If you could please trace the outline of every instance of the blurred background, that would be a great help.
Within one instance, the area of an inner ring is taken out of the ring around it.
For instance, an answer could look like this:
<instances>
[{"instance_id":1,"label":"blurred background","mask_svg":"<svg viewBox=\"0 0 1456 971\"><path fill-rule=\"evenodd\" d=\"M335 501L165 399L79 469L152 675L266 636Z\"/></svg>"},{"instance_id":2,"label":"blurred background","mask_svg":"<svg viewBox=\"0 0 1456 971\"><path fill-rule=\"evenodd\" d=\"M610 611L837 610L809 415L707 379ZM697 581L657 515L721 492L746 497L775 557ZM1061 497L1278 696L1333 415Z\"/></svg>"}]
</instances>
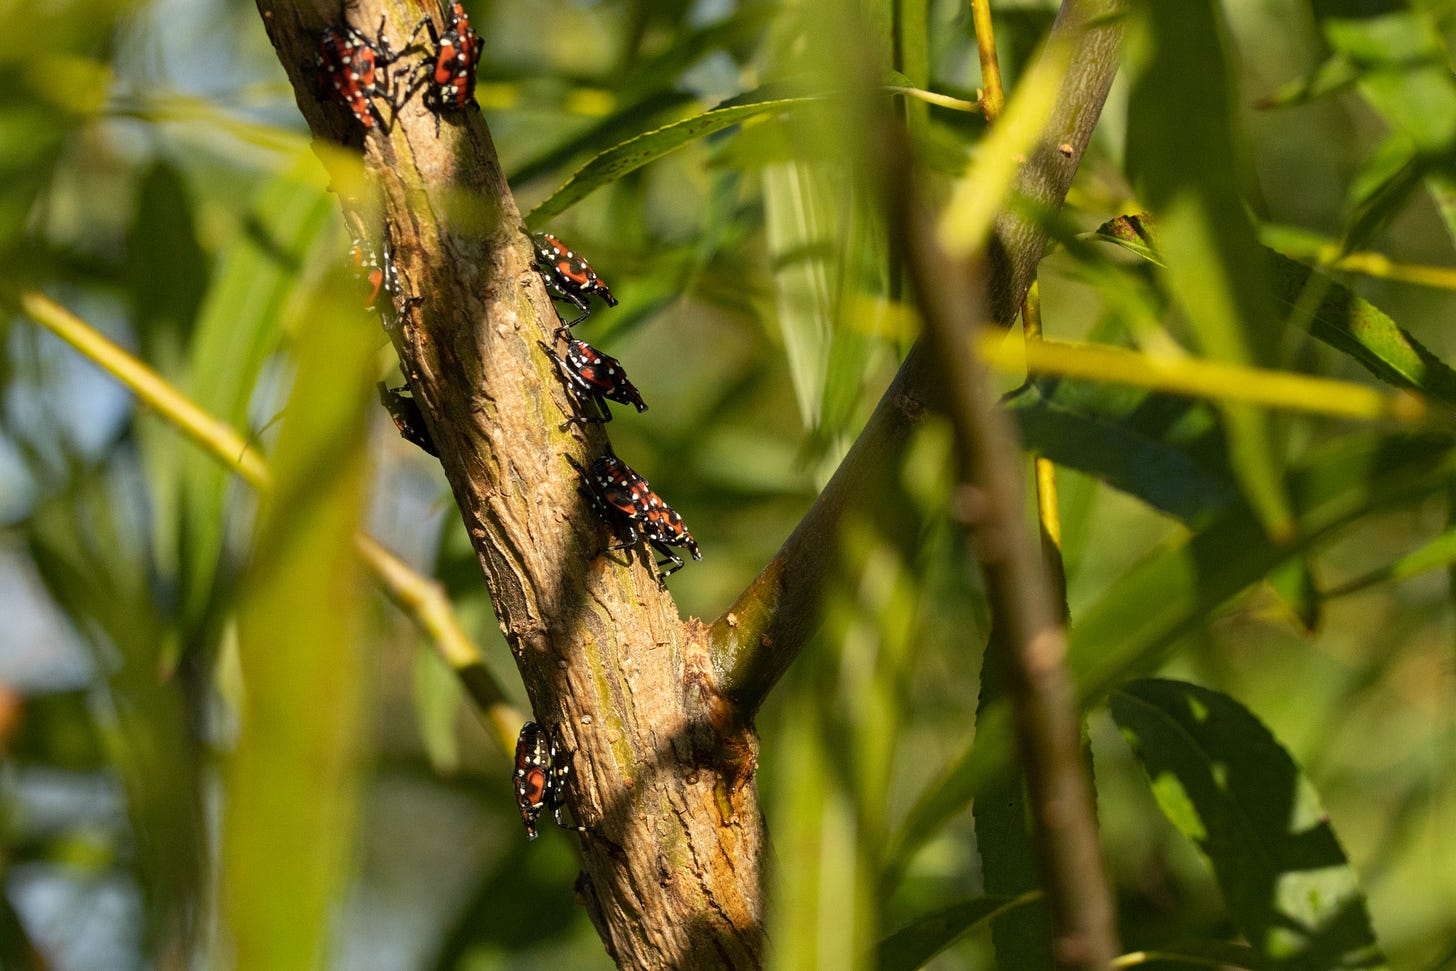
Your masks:
<instances>
[{"instance_id":1,"label":"blurred background","mask_svg":"<svg viewBox=\"0 0 1456 971\"><path fill-rule=\"evenodd\" d=\"M267 453L275 451L310 335L335 332L336 315L368 346L368 377L319 387L363 415L358 506L366 530L421 571L439 577L521 711L526 702L438 464L398 437L369 383L399 377L378 321L355 312L346 232L254 6L218 0L0 2L0 291L0 905L0 965L109 969L220 965L217 859L241 694L239 644L260 643L247 604L264 531L254 495L103 373L15 310L15 291L38 288L117 341ZM843 160L832 107L763 116L690 143L594 193L546 226L588 257L622 304L596 312L578 333L623 361L651 407L610 426L615 448L684 516L706 555L670 580L683 614L715 619L777 549L842 456L915 335L877 217ZM862 859L972 738L986 616L973 566L943 523L911 538L851 527L844 583L818 638L761 714L760 786L775 848L773 931L781 955L817 952L820 966L840 967L835 952L982 888L969 812L960 814L904 861ZM337 794L342 813L321 963L341 969L609 967L574 892L574 838L548 825L534 844L521 832L507 761L413 625L361 578L346 607L353 625L315 688L338 681L351 774ZM1317 604L1315 621L1287 591L1261 584L1183 642L1165 671L1228 691L1267 723L1313 780L1361 878L1392 965L1435 968L1456 946L1456 674L1447 573L1437 570ZM812 1L465 2L485 46L477 97L524 213L602 150L771 83L800 81L839 56ZM1350 84L1293 95L1329 54L1308 0L1229 0L1221 5L1242 152L1238 182L1261 228L1309 248L1340 237L1392 127ZM1101 814L1127 948L1230 933L1209 869L1161 815L1105 712L1090 719ZM1048 336L1150 345L1187 336L1162 311L1144 270L1119 254L1054 247L1039 277ZM1187 526L1096 480L1066 469L1061 480L1072 617L1104 595L1136 560ZM871 45L899 66L907 85L973 101L981 79L966 3L870 4ZM1391 560L1444 529L1448 502L1439 494L1366 519L1321 548L1310 572L1326 590ZM1142 208L1127 180L1127 90L1117 83L1068 202L1066 233ZM1456 349L1452 290L1351 273L1340 277L1448 361ZM1418 191L1392 206L1361 246L1402 264L1452 267L1452 237L1431 197ZM976 113L906 101L928 167L951 179L973 155L986 125ZM996 37L1010 91L1056 12L1050 2L994 2ZM946 435L932 426L904 471L903 502L941 509L947 485ZM1326 347L1299 345L1285 356L1310 372L1371 380ZM935 968L989 968L989 935L976 930L936 959ZM1340 432L1336 423L1304 418L1283 430L1291 457ZM1434 1L1415 6L1451 42L1456 14ZM914 9L908 42L877 14ZM300 647L275 623L282 663ZM841 920L863 925L836 945Z\"/></svg>"}]
</instances>

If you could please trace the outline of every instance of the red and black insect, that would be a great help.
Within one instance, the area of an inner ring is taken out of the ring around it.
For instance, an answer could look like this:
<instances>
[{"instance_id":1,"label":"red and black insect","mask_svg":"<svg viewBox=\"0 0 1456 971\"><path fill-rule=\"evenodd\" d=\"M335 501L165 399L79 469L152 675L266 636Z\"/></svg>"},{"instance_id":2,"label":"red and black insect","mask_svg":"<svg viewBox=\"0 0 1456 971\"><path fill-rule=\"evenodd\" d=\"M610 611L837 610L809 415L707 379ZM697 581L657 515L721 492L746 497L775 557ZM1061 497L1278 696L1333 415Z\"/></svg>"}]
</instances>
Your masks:
<instances>
[{"instance_id":1,"label":"red and black insect","mask_svg":"<svg viewBox=\"0 0 1456 971\"><path fill-rule=\"evenodd\" d=\"M364 301L365 310L378 308L381 325L387 331L393 328L398 313L395 299L400 290L400 282L390 239L387 233L383 239L382 261L372 244L363 238L354 238L351 246L350 255L356 279L366 280L370 289ZM421 298L415 297L406 302L410 304L419 303ZM382 292L387 298L382 305L379 299Z\"/></svg>"},{"instance_id":2,"label":"red and black insect","mask_svg":"<svg viewBox=\"0 0 1456 971\"><path fill-rule=\"evenodd\" d=\"M373 245L361 238L354 238L349 253L355 269L355 279L367 280L370 289L364 301L364 309L375 308L381 289L393 293L397 280L387 279L392 275L392 261L382 265Z\"/></svg>"},{"instance_id":3,"label":"red and black insect","mask_svg":"<svg viewBox=\"0 0 1456 971\"><path fill-rule=\"evenodd\" d=\"M684 560L673 552L672 547L686 548L694 560L702 560L699 548L680 515L651 489L649 483L609 451L598 458L588 470L582 470L573 459L568 458L582 479L582 492L599 517L612 526L625 531L625 539L600 551L628 550L634 547L640 533L663 559L656 561L660 581L684 566Z\"/></svg>"},{"instance_id":4,"label":"red and black insect","mask_svg":"<svg viewBox=\"0 0 1456 971\"><path fill-rule=\"evenodd\" d=\"M388 411L402 437L432 456L438 457L438 451L426 426L418 404L412 394L405 394L410 390L407 386L391 389L383 381L376 383L380 401Z\"/></svg>"},{"instance_id":5,"label":"red and black insect","mask_svg":"<svg viewBox=\"0 0 1456 971\"><path fill-rule=\"evenodd\" d=\"M437 137L441 113L460 111L473 104L477 68L482 52L481 40L471 26L468 16L458 0L449 4L448 25L445 31L439 32L432 18L427 16L416 27L410 38L411 44L422 29L428 33L434 49L433 57L428 59L403 100L421 84L425 85L424 103L435 115Z\"/></svg>"},{"instance_id":6,"label":"red and black insect","mask_svg":"<svg viewBox=\"0 0 1456 971\"><path fill-rule=\"evenodd\" d=\"M573 337L564 326L557 329L556 335L565 339L567 347L564 358L543 342L537 342L556 363L564 380L580 404L590 403L598 417L569 416L561 427L572 424L605 423L613 419L606 400L633 405L639 413L648 407L635 387L627 377L625 370L617 359L601 352L586 342Z\"/></svg>"},{"instance_id":7,"label":"red and black insect","mask_svg":"<svg viewBox=\"0 0 1456 971\"><path fill-rule=\"evenodd\" d=\"M384 96L393 106L392 91L393 85L387 69L395 56L383 38L384 20L382 16L377 41L371 41L357 28L351 25L331 25L325 28L320 36L314 57L315 81L321 96L347 105L359 124L366 129L384 126L384 119L373 99Z\"/></svg>"},{"instance_id":8,"label":"red and black insect","mask_svg":"<svg viewBox=\"0 0 1456 971\"><path fill-rule=\"evenodd\" d=\"M588 296L598 295L610 306L616 306L618 302L585 259L566 247L553 235L546 233L534 233L532 237L538 267L547 286L561 298L570 302L577 307L581 314L563 325L569 329L590 314Z\"/></svg>"},{"instance_id":9,"label":"red and black insect","mask_svg":"<svg viewBox=\"0 0 1456 971\"><path fill-rule=\"evenodd\" d=\"M515 754L514 780L518 806L529 840L537 839L536 821L544 808L552 810L556 823L562 827L561 810L564 805L565 787L570 774L570 757L564 750L557 730L544 728L533 722L527 722L519 733ZM585 827L575 826L578 831L585 832Z\"/></svg>"}]
</instances>

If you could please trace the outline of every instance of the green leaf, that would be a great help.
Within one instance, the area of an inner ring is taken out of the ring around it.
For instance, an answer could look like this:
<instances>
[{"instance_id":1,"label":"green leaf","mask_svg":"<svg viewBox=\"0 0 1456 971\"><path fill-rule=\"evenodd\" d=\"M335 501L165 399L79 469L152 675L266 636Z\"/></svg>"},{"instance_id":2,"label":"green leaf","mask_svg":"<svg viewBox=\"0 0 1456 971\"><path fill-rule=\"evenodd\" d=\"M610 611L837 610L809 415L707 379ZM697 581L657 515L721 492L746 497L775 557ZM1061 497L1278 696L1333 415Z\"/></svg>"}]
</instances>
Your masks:
<instances>
[{"instance_id":1,"label":"green leaf","mask_svg":"<svg viewBox=\"0 0 1456 971\"><path fill-rule=\"evenodd\" d=\"M775 317L784 341L784 350L800 416L807 429L819 425L831 346L835 343L836 308L842 285L834 255L834 244L848 229L843 223L849 207L836 195L844 186L822 163L792 161L768 166L762 174L767 245L774 272Z\"/></svg>"},{"instance_id":2,"label":"green leaf","mask_svg":"<svg viewBox=\"0 0 1456 971\"><path fill-rule=\"evenodd\" d=\"M1409 388L1449 402L1456 402L1456 372L1380 309L1327 276L1279 254L1273 253L1275 290L1278 301L1295 313L1317 300L1308 325L1313 336L1351 356L1375 376L1395 386Z\"/></svg>"},{"instance_id":3,"label":"green leaf","mask_svg":"<svg viewBox=\"0 0 1456 971\"><path fill-rule=\"evenodd\" d=\"M1428 167L1416 154L1414 145L1404 135L1396 134L1388 138L1367 157L1351 182L1347 204L1348 211L1341 239L1342 250L1351 251L1366 247L1381 230L1401 211L1420 185Z\"/></svg>"},{"instance_id":4,"label":"green leaf","mask_svg":"<svg viewBox=\"0 0 1456 971\"><path fill-rule=\"evenodd\" d=\"M412 658L412 692L417 728L432 769L444 776L454 775L460 767L460 753L455 727L465 701L459 677L436 653L426 650L416 650Z\"/></svg>"},{"instance_id":5,"label":"green leaf","mask_svg":"<svg viewBox=\"0 0 1456 971\"><path fill-rule=\"evenodd\" d=\"M1223 27L1210 0L1175 4L1146 0L1139 5L1143 44L1129 44L1133 80L1128 123L1128 164L1139 192L1159 218L1160 246L1168 261L1164 280L1209 358L1266 368L1274 364L1274 315L1268 300L1267 270L1257 256L1257 241L1238 186L1239 151L1233 118L1233 93L1222 45ZM1290 530L1289 500L1280 485L1280 463L1266 415L1250 405L1222 405L1233 472L1272 535L1281 537Z\"/></svg>"},{"instance_id":6,"label":"green leaf","mask_svg":"<svg viewBox=\"0 0 1456 971\"><path fill-rule=\"evenodd\" d=\"M963 935L997 917L1023 905L1033 898L1017 898L988 895L967 900L919 918L883 939L878 946L876 959L866 963L883 971L915 971Z\"/></svg>"},{"instance_id":7,"label":"green leaf","mask_svg":"<svg viewBox=\"0 0 1456 971\"><path fill-rule=\"evenodd\" d=\"M249 231L239 234L223 252L192 332L182 390L210 415L239 429L247 424L248 408L263 364L277 349L289 306L309 251L330 229L333 204L320 186L295 174L284 174L260 189L247 213ZM164 434L147 436L147 460L155 493L156 529L168 572L176 571L180 582L182 618L190 630L211 610L228 520L226 509L231 474L169 429Z\"/></svg>"},{"instance_id":8,"label":"green leaf","mask_svg":"<svg viewBox=\"0 0 1456 971\"><path fill-rule=\"evenodd\" d=\"M1304 77L1296 79L1282 86L1272 94L1257 100L1256 106L1265 109L1296 107L1308 104L1327 98L1344 90L1355 82L1357 74L1355 67L1343 56L1332 56L1323 61Z\"/></svg>"},{"instance_id":9,"label":"green leaf","mask_svg":"<svg viewBox=\"0 0 1456 971\"><path fill-rule=\"evenodd\" d=\"M1394 128L1394 133L1380 149L1352 188L1352 211L1344 237L1347 248L1357 249L1401 209L1418 182L1423 179L1437 201L1452 240L1456 240L1456 212L1444 201L1452 170L1456 165L1456 74L1452 73L1448 44L1435 14L1400 3L1357 5L1339 0L1318 0L1312 5L1325 39L1338 56L1355 66L1358 90L1366 102Z\"/></svg>"},{"instance_id":10,"label":"green leaf","mask_svg":"<svg viewBox=\"0 0 1456 971\"><path fill-rule=\"evenodd\" d=\"M525 218L529 227L537 229L593 192L697 139L717 132L755 117L823 101L821 97L785 96L788 86L774 85L737 97L698 115L637 136L619 144L593 158L561 187L535 207Z\"/></svg>"},{"instance_id":11,"label":"green leaf","mask_svg":"<svg viewBox=\"0 0 1456 971\"><path fill-rule=\"evenodd\" d=\"M1340 528L1389 505L1441 492L1456 467L1456 444L1448 440L1406 438L1349 440L1312 457L1287 480L1297 508L1297 533L1287 544L1272 543L1246 501L1233 505L1190 536L1176 538L1146 555L1075 619L1071 628L1069 663L1085 707L1095 705L1124 680L1153 673L1181 638L1201 628L1225 603L1290 558L1302 554ZM1009 704L999 704L977 717L975 744L950 764L922 793L897 830L890 858L894 867L903 868L913 853L1011 764L1013 739Z\"/></svg>"},{"instance_id":12,"label":"green leaf","mask_svg":"<svg viewBox=\"0 0 1456 971\"><path fill-rule=\"evenodd\" d=\"M1299 511L1297 536L1287 545L1268 541L1245 503L1231 507L1191 537L1174 541L1150 553L1118 580L1098 602L1078 615L1070 632L1072 669L1084 698L1093 704L1128 676L1151 673L1178 638L1197 629L1208 615L1291 557L1302 554L1340 528L1392 503L1436 492L1456 462L1452 441L1428 438L1348 439L1312 457L1288 482Z\"/></svg>"},{"instance_id":13,"label":"green leaf","mask_svg":"<svg viewBox=\"0 0 1456 971\"><path fill-rule=\"evenodd\" d=\"M1456 402L1456 371L1376 306L1331 277L1267 247L1262 250L1272 266L1272 285L1276 303L1288 310L1290 317L1304 323L1314 337L1354 358L1373 375L1397 387L1407 388L1447 401ZM1157 262L1158 224L1146 213L1121 216L1102 225L1090 237L1118 245L1149 260Z\"/></svg>"},{"instance_id":14,"label":"green leaf","mask_svg":"<svg viewBox=\"0 0 1456 971\"><path fill-rule=\"evenodd\" d=\"M1032 810L1027 796L1025 772L1014 770L998 774L973 802L972 812L985 892L1008 897L1035 893L1042 886L1030 824ZM1035 906L1022 907L999 917L992 924L992 941L998 966L1030 970L1054 968L1050 912L1044 901L1038 900ZM1009 664L1010 645L995 640L1003 634L993 625L983 657L977 713L978 722L990 707L1006 703L1011 691Z\"/></svg>"},{"instance_id":15,"label":"green leaf","mask_svg":"<svg viewBox=\"0 0 1456 971\"><path fill-rule=\"evenodd\" d=\"M1317 970L1384 967L1358 880L1314 791L1286 750L1250 712L1225 695L1189 684L1166 680L1145 680L1128 683L1111 694L1111 713L1138 756L1164 814L1209 857L1235 924L1270 968Z\"/></svg>"},{"instance_id":16,"label":"green leaf","mask_svg":"<svg viewBox=\"0 0 1456 971\"><path fill-rule=\"evenodd\" d=\"M1406 579L1431 570L1449 567L1456 562L1456 529L1450 529L1385 566L1342 584L1324 594L1327 599L1354 593L1382 583Z\"/></svg>"},{"instance_id":17,"label":"green leaf","mask_svg":"<svg viewBox=\"0 0 1456 971\"><path fill-rule=\"evenodd\" d=\"M301 338L297 373L272 466L275 482L261 512L238 617L238 659L242 680L239 741L225 773L222 874L228 930L238 968L307 968L325 965L325 945L349 864L360 755L366 733L363 720L364 660L359 650L370 600L359 595L367 584L353 543L364 513L367 415L372 414L375 347L357 312L315 313Z\"/></svg>"},{"instance_id":18,"label":"green leaf","mask_svg":"<svg viewBox=\"0 0 1456 971\"><path fill-rule=\"evenodd\" d=\"M209 262L196 232L193 201L180 172L168 163L155 163L141 177L134 219L128 231L127 281L132 305L132 314L145 359L164 376L175 376L209 282Z\"/></svg>"},{"instance_id":19,"label":"green leaf","mask_svg":"<svg viewBox=\"0 0 1456 971\"><path fill-rule=\"evenodd\" d=\"M1446 228L1451 241L1456 243L1456 175L1444 169L1437 169L1428 174L1427 183Z\"/></svg>"},{"instance_id":20,"label":"green leaf","mask_svg":"<svg viewBox=\"0 0 1456 971\"><path fill-rule=\"evenodd\" d=\"M38 504L25 526L33 560L49 594L92 651L94 666L104 680L104 691L93 692L92 706L105 756L126 791L125 807L136 850L134 865L148 905L145 914L148 935L158 948L188 940L197 927L205 858L204 818L199 799L202 772L186 690L181 678L158 678L159 659L174 649L178 633L163 614L151 583L154 573L144 515L136 508L135 483L108 467L98 472L78 471L65 490ZM156 833L168 834L166 839L147 838Z\"/></svg>"},{"instance_id":21,"label":"green leaf","mask_svg":"<svg viewBox=\"0 0 1456 971\"><path fill-rule=\"evenodd\" d=\"M1240 154L1233 118L1233 92L1222 44L1224 29L1211 0L1175 4L1146 0L1138 5L1142 44L1128 44L1132 81L1128 124L1129 166L1139 193L1159 216L1161 251L1168 262L1163 278L1207 356L1235 364L1269 367L1275 365L1275 320L1268 297L1267 267L1258 257L1256 235L1245 210L1237 178ZM1267 415L1250 405L1225 404L1220 408L1225 418L1230 460L1235 475L1271 535L1284 536L1291 530L1289 502L1280 482L1281 456L1275 448Z\"/></svg>"},{"instance_id":22,"label":"green leaf","mask_svg":"<svg viewBox=\"0 0 1456 971\"><path fill-rule=\"evenodd\" d=\"M1025 447L1057 463L1086 473L1188 523L1198 523L1238 498L1210 407L1197 401L1107 385L1045 380L1024 387L1006 401L1006 408L1016 421Z\"/></svg>"},{"instance_id":23,"label":"green leaf","mask_svg":"<svg viewBox=\"0 0 1456 971\"><path fill-rule=\"evenodd\" d=\"M1312 5L1327 43L1359 68L1358 86L1365 99L1415 145L1418 153L1429 158L1450 158L1456 147L1456 77L1452 71L1446 43L1433 18L1396 4L1367 6L1357 11L1346 0L1318 0Z\"/></svg>"}]
</instances>

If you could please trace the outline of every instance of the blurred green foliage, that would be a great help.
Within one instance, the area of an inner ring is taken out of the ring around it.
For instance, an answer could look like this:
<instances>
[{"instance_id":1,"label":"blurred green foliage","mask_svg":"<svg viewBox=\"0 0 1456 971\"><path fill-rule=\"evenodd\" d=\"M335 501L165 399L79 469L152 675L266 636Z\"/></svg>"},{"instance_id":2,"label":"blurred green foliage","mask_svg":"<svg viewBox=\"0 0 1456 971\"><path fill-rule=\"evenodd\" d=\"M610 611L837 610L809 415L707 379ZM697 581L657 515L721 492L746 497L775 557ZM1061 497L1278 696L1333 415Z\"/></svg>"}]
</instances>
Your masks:
<instances>
[{"instance_id":1,"label":"blurred green foliage","mask_svg":"<svg viewBox=\"0 0 1456 971\"><path fill-rule=\"evenodd\" d=\"M359 580L344 537L358 523L445 584L500 679L525 703L442 477L369 403L373 378L394 378L383 334L354 308L345 231L252 4L211 1L0 3L0 523L0 966L23 966L35 950L66 969L224 965L233 946L261 961L366 968L606 967L607 958L572 894L571 841L553 830L526 844L504 764L410 626ZM1324 879L1298 885L1306 901L1358 901L1390 966L1437 969L1456 958L1456 688L1450 603L1453 437L1229 407L1077 382L1042 381L1009 400L1028 444L1060 462L1074 670L1090 707L1089 738L1124 947L1258 966L1323 967L1367 953L1365 937L1260 940L1273 899L1237 896L1259 840L1317 831ZM847 23L807 0L493 3L465 3L486 42L478 96L518 200L590 257L622 304L590 319L591 339L627 363L652 410L612 424L613 441L689 521L706 555L671 581L685 614L716 617L775 551L841 457L915 334L898 264L833 93L855 76L972 99L980 77L965 3L864 0L862 45L878 63L844 63ZM1047 336L1186 353L1448 395L1453 292L1332 269L1339 255L1373 251L1402 266L1456 264L1456 3L1251 0L1172 5L1133 3L1126 65L1063 213L1044 216L1056 242L1039 274ZM1039 905L995 896L968 806L1007 782L1009 722L1003 705L975 717L988 611L959 533L947 520L947 435L929 421L875 520L850 522L823 628L761 712L761 786L771 834L770 932L776 966L995 966L992 921ZM22 290L44 289L270 453L290 501L260 509L248 490L14 309ZM986 133L979 116L908 99L902 104L932 200L945 201ZM1002 66L1012 92L1054 16L1050 2L993 2ZM1160 219L1158 266L1078 235L1152 206ZM1258 824L1223 842L1198 839L1199 825L1241 809ZM1267 262L1259 241L1326 268ZM263 938L219 938L224 901L230 922ZM1234 734L1199 738L1200 711ZM302 906L266 897L280 878ZM1214 791L1232 776L1272 783Z\"/></svg>"}]
</instances>

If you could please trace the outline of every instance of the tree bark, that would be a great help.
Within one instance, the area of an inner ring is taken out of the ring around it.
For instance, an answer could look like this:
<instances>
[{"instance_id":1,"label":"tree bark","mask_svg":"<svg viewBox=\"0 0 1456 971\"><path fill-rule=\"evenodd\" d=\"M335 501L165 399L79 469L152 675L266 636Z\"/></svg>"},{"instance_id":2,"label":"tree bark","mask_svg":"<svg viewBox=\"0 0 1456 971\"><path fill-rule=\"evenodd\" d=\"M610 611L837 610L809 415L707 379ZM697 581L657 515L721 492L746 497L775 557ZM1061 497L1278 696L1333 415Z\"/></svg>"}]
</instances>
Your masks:
<instances>
[{"instance_id":1,"label":"tree bark","mask_svg":"<svg viewBox=\"0 0 1456 971\"><path fill-rule=\"evenodd\" d=\"M756 740L716 694L701 624L682 618L642 546L628 554L592 555L609 541L606 530L579 495L568 457L588 466L607 444L600 427L557 429L570 406L553 364L536 343L551 342L557 314L532 265L530 246L482 116L473 108L437 123L416 95L391 125L365 133L342 104L318 102L310 73L314 44L323 27L340 16L337 2L310 7L258 0L259 8L353 229L391 240L400 282L398 324L389 332L440 454L441 463L481 563L497 616L521 671L537 721L558 725L574 762L567 807L588 831L580 837L584 869L577 886L612 959L624 968L759 967L763 961L762 892L763 827L754 780ZM359 0L342 15L372 39L385 13L385 35L398 50L419 16L413 4ZM356 155L336 151L340 143L360 145L366 178L358 179ZM437 3L424 6L443 24Z\"/></svg>"}]
</instances>

